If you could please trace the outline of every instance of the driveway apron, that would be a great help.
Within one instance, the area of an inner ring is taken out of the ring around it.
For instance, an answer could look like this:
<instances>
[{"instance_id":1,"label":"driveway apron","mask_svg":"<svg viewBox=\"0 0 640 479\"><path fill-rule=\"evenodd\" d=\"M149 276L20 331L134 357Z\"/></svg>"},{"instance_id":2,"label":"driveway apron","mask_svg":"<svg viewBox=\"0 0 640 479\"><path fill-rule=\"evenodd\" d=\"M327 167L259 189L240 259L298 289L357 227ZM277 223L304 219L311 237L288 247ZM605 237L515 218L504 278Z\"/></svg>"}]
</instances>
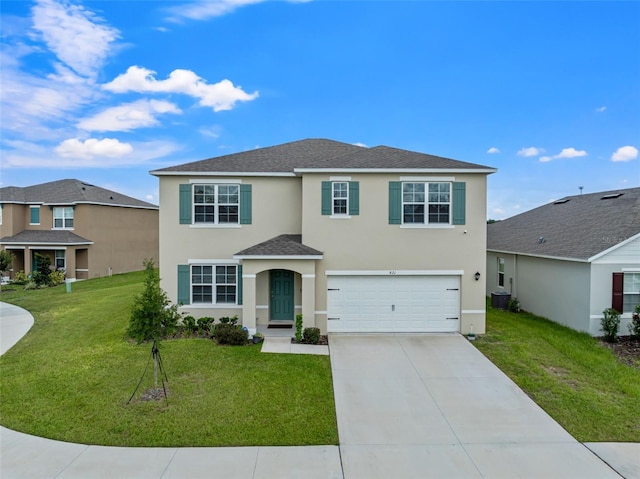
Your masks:
<instances>
[{"instance_id":1,"label":"driveway apron","mask_svg":"<svg viewBox=\"0 0 640 479\"><path fill-rule=\"evenodd\" d=\"M618 474L563 429L505 375L461 335L362 335L332 334L330 340L331 360L343 472L346 479L405 478L599 478L621 478Z\"/></svg>"}]
</instances>

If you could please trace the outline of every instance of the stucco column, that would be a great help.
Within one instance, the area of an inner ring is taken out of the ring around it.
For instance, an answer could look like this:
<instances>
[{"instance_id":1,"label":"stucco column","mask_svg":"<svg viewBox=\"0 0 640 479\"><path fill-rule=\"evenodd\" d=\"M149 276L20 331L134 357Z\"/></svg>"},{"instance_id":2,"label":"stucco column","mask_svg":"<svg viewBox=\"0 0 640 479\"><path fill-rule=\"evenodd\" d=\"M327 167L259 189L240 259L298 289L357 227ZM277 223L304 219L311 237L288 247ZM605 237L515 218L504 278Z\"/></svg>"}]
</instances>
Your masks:
<instances>
[{"instance_id":1,"label":"stucco column","mask_svg":"<svg viewBox=\"0 0 640 479\"><path fill-rule=\"evenodd\" d=\"M76 279L76 247L68 247L65 252L65 274L67 279Z\"/></svg>"},{"instance_id":2,"label":"stucco column","mask_svg":"<svg viewBox=\"0 0 640 479\"><path fill-rule=\"evenodd\" d=\"M249 330L249 334L252 335L256 333L256 274L252 274L242 273L243 287L243 311L242 324Z\"/></svg>"},{"instance_id":3,"label":"stucco column","mask_svg":"<svg viewBox=\"0 0 640 479\"><path fill-rule=\"evenodd\" d=\"M311 327L315 327L315 274L302 274L302 304L303 324L303 328Z\"/></svg>"},{"instance_id":4,"label":"stucco column","mask_svg":"<svg viewBox=\"0 0 640 479\"><path fill-rule=\"evenodd\" d=\"M28 246L24 251L24 271L26 275L28 275L32 273L32 251Z\"/></svg>"}]
</instances>

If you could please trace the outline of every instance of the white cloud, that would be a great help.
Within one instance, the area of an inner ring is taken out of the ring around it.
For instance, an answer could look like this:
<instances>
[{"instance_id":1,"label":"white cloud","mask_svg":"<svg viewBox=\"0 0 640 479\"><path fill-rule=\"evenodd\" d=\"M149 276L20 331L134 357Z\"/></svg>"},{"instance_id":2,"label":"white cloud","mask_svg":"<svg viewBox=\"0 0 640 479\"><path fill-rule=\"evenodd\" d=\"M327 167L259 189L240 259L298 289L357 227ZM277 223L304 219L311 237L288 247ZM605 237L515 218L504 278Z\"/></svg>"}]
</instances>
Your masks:
<instances>
[{"instance_id":1,"label":"white cloud","mask_svg":"<svg viewBox=\"0 0 640 479\"><path fill-rule=\"evenodd\" d=\"M168 20L177 22L184 19L195 20L206 20L210 18L222 16L231 13L240 7L263 2L264 0L200 0L170 8L170 16Z\"/></svg>"},{"instance_id":2,"label":"white cloud","mask_svg":"<svg viewBox=\"0 0 640 479\"><path fill-rule=\"evenodd\" d=\"M361 142L357 142L352 145L356 146L363 147L367 148L367 145Z\"/></svg>"},{"instance_id":3,"label":"white cloud","mask_svg":"<svg viewBox=\"0 0 640 479\"><path fill-rule=\"evenodd\" d=\"M528 157L537 156L546 151L542 148L534 147L522 147L517 153L518 156Z\"/></svg>"},{"instance_id":4,"label":"white cloud","mask_svg":"<svg viewBox=\"0 0 640 479\"><path fill-rule=\"evenodd\" d=\"M496 147L492 147L487 150L487 154L495 154L500 153L500 150Z\"/></svg>"},{"instance_id":5,"label":"white cloud","mask_svg":"<svg viewBox=\"0 0 640 479\"><path fill-rule=\"evenodd\" d=\"M588 153L584 150L577 150L572 147L562 149L560 153L552 156L543 156L538 160L541 162L548 162L555 159L561 159L581 157L587 156Z\"/></svg>"},{"instance_id":6,"label":"white cloud","mask_svg":"<svg viewBox=\"0 0 640 479\"><path fill-rule=\"evenodd\" d=\"M111 49L111 44L117 40L120 35L118 30L105 24L104 20L82 6L48 0L39 0L32 9L34 28L57 58L77 73L86 77L93 77L103 64Z\"/></svg>"},{"instance_id":7,"label":"white cloud","mask_svg":"<svg viewBox=\"0 0 640 479\"><path fill-rule=\"evenodd\" d=\"M110 108L103 111L92 117L81 120L77 126L83 130L92 131L129 131L138 128L155 126L159 124L157 115L167 113L178 114L182 113L180 109L171 102L155 100L139 100L133 102Z\"/></svg>"},{"instance_id":8,"label":"white cloud","mask_svg":"<svg viewBox=\"0 0 640 479\"><path fill-rule=\"evenodd\" d=\"M624 146L619 148L613 153L611 157L611 161L618 162L625 162L633 160L637 158L639 152L637 148L633 146Z\"/></svg>"},{"instance_id":9,"label":"white cloud","mask_svg":"<svg viewBox=\"0 0 640 479\"><path fill-rule=\"evenodd\" d=\"M178 69L171 72L166 80L156 80L153 76L156 72L137 66L130 66L126 73L120 75L110 82L103 85L104 89L112 92L121 93L133 91L143 93L151 92L174 93L182 93L198 99L201 106L212 107L214 111L231 110L238 101L252 101L260 94L256 91L250 94L245 92L239 87L234 86L232 82L226 79L214 84L210 84L190 70Z\"/></svg>"},{"instance_id":10,"label":"white cloud","mask_svg":"<svg viewBox=\"0 0 640 479\"><path fill-rule=\"evenodd\" d=\"M594 110L597 112L603 112L605 111L607 107L606 106L602 106L597 108Z\"/></svg>"},{"instance_id":11,"label":"white cloud","mask_svg":"<svg viewBox=\"0 0 640 479\"><path fill-rule=\"evenodd\" d=\"M88 159L98 157L120 157L128 154L133 151L133 147L127 143L121 143L118 139L106 138L101 140L93 139L82 140L75 138L68 139L59 144L55 149L56 153L61 157L66 158L75 158Z\"/></svg>"},{"instance_id":12,"label":"white cloud","mask_svg":"<svg viewBox=\"0 0 640 479\"><path fill-rule=\"evenodd\" d=\"M221 126L217 125L212 125L210 126L204 126L199 128L198 131L201 135L215 139L219 138L221 134L222 130Z\"/></svg>"}]
</instances>

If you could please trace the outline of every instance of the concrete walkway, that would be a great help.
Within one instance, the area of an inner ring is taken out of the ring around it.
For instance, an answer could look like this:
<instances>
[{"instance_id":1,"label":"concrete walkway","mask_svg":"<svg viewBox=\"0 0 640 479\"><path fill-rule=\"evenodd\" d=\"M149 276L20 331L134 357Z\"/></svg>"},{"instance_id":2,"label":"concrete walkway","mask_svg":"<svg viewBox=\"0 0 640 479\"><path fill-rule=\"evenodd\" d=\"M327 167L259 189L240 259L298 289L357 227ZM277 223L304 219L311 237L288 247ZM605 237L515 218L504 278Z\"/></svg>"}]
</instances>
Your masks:
<instances>
[{"instance_id":1,"label":"concrete walkway","mask_svg":"<svg viewBox=\"0 0 640 479\"><path fill-rule=\"evenodd\" d=\"M386 479L423 478L572 478L619 478L612 468L628 479L640 479L640 444L593 443L588 445L602 460L576 441L541 410L516 386L461 336L402 336L341 336L331 336L331 356L341 446L216 448L127 448L81 445L39 438L0 427L0 475L1 479L38 478L74 479L107 478L137 479L200 478L257 479L262 478L349 479L382 477ZM3 354L31 328L34 319L23 309L0 302L0 331Z\"/></svg>"}]
</instances>

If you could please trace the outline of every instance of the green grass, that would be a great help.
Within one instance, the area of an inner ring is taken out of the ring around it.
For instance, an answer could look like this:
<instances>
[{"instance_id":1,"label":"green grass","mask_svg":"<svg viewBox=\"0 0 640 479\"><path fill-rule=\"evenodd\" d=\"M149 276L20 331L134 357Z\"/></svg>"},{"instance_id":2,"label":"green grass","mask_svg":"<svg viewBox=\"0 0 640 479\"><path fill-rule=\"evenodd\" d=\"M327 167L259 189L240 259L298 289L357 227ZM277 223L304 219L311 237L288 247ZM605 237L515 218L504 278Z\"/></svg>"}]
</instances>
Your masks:
<instances>
[{"instance_id":1,"label":"green grass","mask_svg":"<svg viewBox=\"0 0 640 479\"><path fill-rule=\"evenodd\" d=\"M489 308L487 316L487 334L477 339L474 344L532 398L539 405L580 442L640 442L640 370L620 363L613 353L589 335L577 332L545 319L526 313L515 314Z\"/></svg>"},{"instance_id":2,"label":"green grass","mask_svg":"<svg viewBox=\"0 0 640 479\"><path fill-rule=\"evenodd\" d=\"M14 291L2 291L1 300L23 307L33 314L36 322L27 335L0 359L0 422L5 427L47 438L90 444L128 446L234 446L338 444L330 364L328 356L261 354L259 345L242 347L218 346L212 341L203 339L166 340L161 343L161 355L168 379L169 401L139 401L140 392L153 386L152 364L133 402L126 404L142 376L151 355L151 345L135 345L124 338L134 295L142 291L142 272L73 283L73 293L66 293L65 286L25 292L17 285Z\"/></svg>"}]
</instances>

